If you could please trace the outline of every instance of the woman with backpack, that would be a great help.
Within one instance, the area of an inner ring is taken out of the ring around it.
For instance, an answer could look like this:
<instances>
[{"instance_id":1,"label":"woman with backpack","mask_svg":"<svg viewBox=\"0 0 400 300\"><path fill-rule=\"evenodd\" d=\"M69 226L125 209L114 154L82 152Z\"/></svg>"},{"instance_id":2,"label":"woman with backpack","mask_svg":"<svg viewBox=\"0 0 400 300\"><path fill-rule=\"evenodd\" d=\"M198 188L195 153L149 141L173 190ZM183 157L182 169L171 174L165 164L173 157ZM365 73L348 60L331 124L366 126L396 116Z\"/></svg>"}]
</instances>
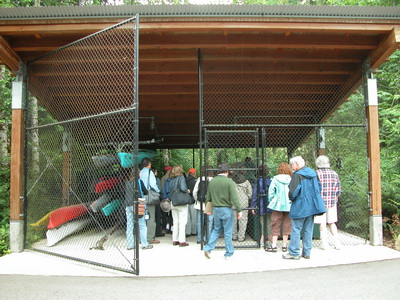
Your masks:
<instances>
[{"instance_id":1,"label":"woman with backpack","mask_svg":"<svg viewBox=\"0 0 400 300\"><path fill-rule=\"evenodd\" d=\"M264 246L264 218L260 216L266 216L267 233L270 234L271 216L267 209L268 203L268 199L267 195L268 191L271 181L268 176L269 172L269 169L267 165L260 165L258 169L258 177L254 185L253 190L252 201L250 207L253 208L258 208L258 214L256 209L252 210L253 215L257 213L260 217L261 225L261 235L260 240L261 246Z\"/></svg>"}]
</instances>

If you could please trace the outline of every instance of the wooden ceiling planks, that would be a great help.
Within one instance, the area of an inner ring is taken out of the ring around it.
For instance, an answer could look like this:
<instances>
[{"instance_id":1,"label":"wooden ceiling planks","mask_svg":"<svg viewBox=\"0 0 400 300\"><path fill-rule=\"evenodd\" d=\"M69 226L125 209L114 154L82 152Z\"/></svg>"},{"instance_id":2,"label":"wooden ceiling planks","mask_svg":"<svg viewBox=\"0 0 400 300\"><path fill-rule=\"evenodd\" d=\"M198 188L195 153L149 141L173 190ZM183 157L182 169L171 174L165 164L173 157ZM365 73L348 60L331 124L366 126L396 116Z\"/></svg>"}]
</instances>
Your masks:
<instances>
[{"instance_id":1,"label":"wooden ceiling planks","mask_svg":"<svg viewBox=\"0 0 400 300\"><path fill-rule=\"evenodd\" d=\"M365 59L369 58L373 68L377 68L394 50L399 48L399 20L350 18L268 17L231 16L227 17L191 16L140 17L139 58L139 84L140 116L154 116L162 143L158 144L158 148L179 147L197 147L199 134L198 65L198 51L200 47L205 62L203 66L205 101L218 101L219 105L211 108L215 114L228 113L233 120L236 115L254 115L256 107L263 107L264 112L272 116L292 116L302 122L301 115L315 115L314 120L326 120L360 84L361 76L360 66ZM102 17L0 20L0 61L13 71L19 70L19 60L25 63L123 20L123 17ZM44 105L50 112L54 111L53 106L64 103L66 116L77 116L101 112L102 107L92 108L96 104L90 100L108 94L110 86L120 89L114 96L120 99L120 105L129 100L124 89L126 83L119 81L119 76L124 76L123 59L114 59L111 66L107 65L107 57L91 57L86 61L97 70L95 75L89 71L70 72L65 65L65 78L74 77L78 79L73 85L78 86L84 84L84 78L89 75L100 80L84 95L76 95L68 79L56 84L44 79L52 76L51 72L38 73L33 82L42 86L32 89L34 94L43 93L47 96ZM271 137L270 146L283 147L296 137L304 138L311 130L297 128L297 135L281 129ZM118 52L118 45L95 45L100 49ZM142 141L154 138L154 132L140 132ZM85 103L80 103L80 96L85 96ZM52 64L50 60L42 64ZM65 116L54 116L61 119Z\"/></svg>"}]
</instances>

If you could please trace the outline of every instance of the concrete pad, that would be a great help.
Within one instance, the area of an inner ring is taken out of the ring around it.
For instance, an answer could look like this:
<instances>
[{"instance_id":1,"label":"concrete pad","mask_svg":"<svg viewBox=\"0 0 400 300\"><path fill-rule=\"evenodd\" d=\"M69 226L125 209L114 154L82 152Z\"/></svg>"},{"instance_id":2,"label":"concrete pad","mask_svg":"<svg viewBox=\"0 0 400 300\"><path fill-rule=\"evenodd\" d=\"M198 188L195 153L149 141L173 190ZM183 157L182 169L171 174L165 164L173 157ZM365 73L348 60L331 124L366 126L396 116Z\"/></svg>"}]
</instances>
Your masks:
<instances>
[{"instance_id":1,"label":"concrete pad","mask_svg":"<svg viewBox=\"0 0 400 300\"><path fill-rule=\"evenodd\" d=\"M368 262L390 259L400 258L400 252L383 246L360 245L356 246L345 246L340 250L322 250L314 248L311 253L311 259L289 260L282 259L282 252L272 253L266 252L262 249L236 250L232 260L224 260L224 249L212 251L210 259L205 258L204 253L195 242L186 247L173 246L169 239L162 239L161 243L156 245L150 250L140 250L140 276L151 277L182 276L192 275L225 274L269 271L278 270L308 268ZM0 274L42 275L53 276L93 276L112 277L117 276L128 277L136 275L104 268L38 252L26 250L21 253L14 253L0 257Z\"/></svg>"}]
</instances>

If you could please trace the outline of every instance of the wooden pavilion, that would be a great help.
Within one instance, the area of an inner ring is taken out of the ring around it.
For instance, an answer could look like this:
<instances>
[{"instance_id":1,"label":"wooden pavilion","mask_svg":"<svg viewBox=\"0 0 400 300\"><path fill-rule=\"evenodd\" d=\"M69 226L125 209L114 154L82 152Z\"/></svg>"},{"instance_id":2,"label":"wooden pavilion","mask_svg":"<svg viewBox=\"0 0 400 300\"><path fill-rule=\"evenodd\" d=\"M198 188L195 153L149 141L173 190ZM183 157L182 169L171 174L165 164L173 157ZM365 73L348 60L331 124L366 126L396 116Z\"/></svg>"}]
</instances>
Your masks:
<instances>
[{"instance_id":1,"label":"wooden pavilion","mask_svg":"<svg viewBox=\"0 0 400 300\"><path fill-rule=\"evenodd\" d=\"M155 147L165 149L198 147L200 119L199 114L199 48L204 56L239 57L234 66L223 59L204 67L204 75L218 69L218 74L222 79L227 74L238 72L261 74L262 80L258 82L223 80L218 82L220 93L227 93L240 85L267 85L276 99L274 116L288 116L288 109L278 103L285 92L278 83L283 76L290 79L285 83L293 96L287 99L286 105L306 115L311 113L318 116L317 122L323 122L360 86L364 86L368 132L369 179L371 200L371 244L382 245L378 111L376 82L372 74L400 45L400 7L341 7L305 6L217 5L168 5L152 6L134 5L126 6L0 8L0 62L17 76L13 86L11 185L11 245L13 251L22 251L24 176L24 118L25 114L24 97L25 67L28 62L134 16L139 15L139 96L141 100L140 115L155 118L159 130ZM74 99L68 108L72 114L94 107L94 103L79 103L79 95L64 95L62 86L44 86L58 99ZM268 146L275 147L286 145L291 136L280 134L280 139L271 139ZM307 85L307 100L298 96L301 92L298 85ZM151 140L155 137L147 132L140 132L140 140ZM296 136L304 137L309 129L299 127ZM221 111L230 108L233 104L226 102L218 106ZM271 60L260 62L257 58L269 56ZM241 97L252 94L253 89L247 89ZM330 89L320 90L320 85L331 85ZM240 107L244 115L250 115L246 108ZM46 103L41 104L51 111L51 106ZM116 85L118 81L108 81L109 85ZM65 74L76 76L84 74Z\"/></svg>"}]
</instances>

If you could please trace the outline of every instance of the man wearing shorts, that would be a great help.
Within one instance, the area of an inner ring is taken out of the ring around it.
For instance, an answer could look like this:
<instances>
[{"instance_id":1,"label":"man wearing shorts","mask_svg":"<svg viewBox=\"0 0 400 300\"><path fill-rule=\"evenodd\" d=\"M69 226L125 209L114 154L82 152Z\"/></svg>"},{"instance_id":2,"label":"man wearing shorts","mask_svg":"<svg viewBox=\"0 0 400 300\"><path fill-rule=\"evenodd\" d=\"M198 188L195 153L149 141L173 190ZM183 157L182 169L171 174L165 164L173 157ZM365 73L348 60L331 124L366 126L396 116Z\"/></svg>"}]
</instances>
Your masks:
<instances>
[{"instance_id":1,"label":"man wearing shorts","mask_svg":"<svg viewBox=\"0 0 400 300\"><path fill-rule=\"evenodd\" d=\"M334 170L330 169L329 157L321 155L316 159L317 173L319 180L321 184L321 196L324 202L327 212L320 216L316 216L314 222L316 224L320 224L320 233L322 244L321 248L325 250L329 248L329 244L328 240L326 223L328 224L332 235L334 240L334 245L335 249L340 250L341 244L337 232L337 228L336 223L338 219L337 216L337 206L338 198L341 192L341 187L339 177L337 173Z\"/></svg>"}]
</instances>

